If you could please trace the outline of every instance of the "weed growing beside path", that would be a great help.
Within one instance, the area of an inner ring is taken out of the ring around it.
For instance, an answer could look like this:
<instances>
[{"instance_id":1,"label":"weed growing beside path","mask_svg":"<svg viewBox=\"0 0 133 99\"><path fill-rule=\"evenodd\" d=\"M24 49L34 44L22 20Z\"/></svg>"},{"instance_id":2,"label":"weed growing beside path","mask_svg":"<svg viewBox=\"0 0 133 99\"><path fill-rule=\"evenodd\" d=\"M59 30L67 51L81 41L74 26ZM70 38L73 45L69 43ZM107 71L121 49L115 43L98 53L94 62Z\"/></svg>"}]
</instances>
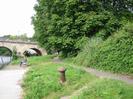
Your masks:
<instances>
[{"instance_id":1,"label":"weed growing beside path","mask_svg":"<svg viewBox=\"0 0 133 99\"><path fill-rule=\"evenodd\" d=\"M98 80L100 79L97 80L94 82L88 85L88 88L83 91L78 95L70 97L72 98L70 99L133 99L133 86L130 86L122 82L114 80L104 79L102 79Z\"/></svg>"},{"instance_id":2,"label":"weed growing beside path","mask_svg":"<svg viewBox=\"0 0 133 99\"><path fill-rule=\"evenodd\" d=\"M52 59L53 57L46 56L44 57L38 57L30 58L29 62L33 65L32 66L29 70L24 78L24 81L22 85L24 90L24 99L59 99L62 97L67 96L71 96L71 99L133 99L133 85L128 85L120 81L114 80L110 80L96 77L84 71L79 68L75 68L70 65L69 61L65 62L57 63L59 62L53 62ZM63 66L67 68L66 74L67 82L63 85L59 83L59 77L60 75L57 69ZM81 89L85 87L83 86L88 86L82 92L75 96L75 94L73 97L73 93ZM36 60L39 59L41 60Z\"/></svg>"},{"instance_id":3,"label":"weed growing beside path","mask_svg":"<svg viewBox=\"0 0 133 99\"><path fill-rule=\"evenodd\" d=\"M38 65L38 64L46 62L51 61L52 58L56 56L54 55L48 55L44 57L43 56L39 56L35 57L37 56L31 57L27 57L28 65ZM14 65L19 65L21 61L21 58L20 58L16 60L13 60L11 64Z\"/></svg>"},{"instance_id":4,"label":"weed growing beside path","mask_svg":"<svg viewBox=\"0 0 133 99\"><path fill-rule=\"evenodd\" d=\"M68 65L62 63L44 62L43 60L43 62L33 61L36 63L34 63L35 65L28 71L24 80L23 86L25 94L24 99L59 99L59 97L67 95L69 95L76 90L77 90L81 87L95 79L96 79L96 77L91 75L87 75L89 74L79 69L75 69L68 64ZM66 74L67 82L63 85L62 86L59 82L59 77L60 75L57 69L62 66L63 66L67 68ZM33 60L29 60L32 61L35 59L33 57Z\"/></svg>"}]
</instances>

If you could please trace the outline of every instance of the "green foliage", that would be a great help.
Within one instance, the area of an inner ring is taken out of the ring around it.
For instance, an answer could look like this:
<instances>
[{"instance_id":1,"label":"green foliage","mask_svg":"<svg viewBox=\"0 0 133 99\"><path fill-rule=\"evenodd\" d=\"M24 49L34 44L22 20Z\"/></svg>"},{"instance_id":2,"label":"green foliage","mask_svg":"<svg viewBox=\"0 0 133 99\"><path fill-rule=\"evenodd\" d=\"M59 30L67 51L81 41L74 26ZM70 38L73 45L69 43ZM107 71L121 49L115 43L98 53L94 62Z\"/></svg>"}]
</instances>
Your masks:
<instances>
[{"instance_id":1,"label":"green foliage","mask_svg":"<svg viewBox=\"0 0 133 99\"><path fill-rule=\"evenodd\" d=\"M17 60L19 56L17 54L17 49L14 47L12 52L13 56L13 60Z\"/></svg>"},{"instance_id":2,"label":"green foliage","mask_svg":"<svg viewBox=\"0 0 133 99\"><path fill-rule=\"evenodd\" d=\"M31 65L38 65L39 63L39 65L44 63L45 62L49 62L56 56L54 55L47 55L45 56L39 56L35 57L37 56L31 57L29 57L28 60L28 64Z\"/></svg>"},{"instance_id":3,"label":"green foliage","mask_svg":"<svg viewBox=\"0 0 133 99\"><path fill-rule=\"evenodd\" d=\"M97 52L97 46L104 41L100 38L94 37L92 38L90 38L87 43L84 47L83 49L82 47L82 49L79 53L74 59L74 63L78 64L79 65L87 66L91 60L92 58L92 56L93 58L96 50Z\"/></svg>"},{"instance_id":4,"label":"green foliage","mask_svg":"<svg viewBox=\"0 0 133 99\"><path fill-rule=\"evenodd\" d=\"M132 99L133 97L133 86L130 86L118 81L106 79L100 79L102 80L97 80L94 82L88 85L88 88L82 91L79 95L75 96L74 96L70 99Z\"/></svg>"},{"instance_id":5,"label":"green foliage","mask_svg":"<svg viewBox=\"0 0 133 99\"><path fill-rule=\"evenodd\" d=\"M25 32L24 34L20 35L13 35L15 36L11 35L4 35L3 38L5 38L9 40L24 40L25 41L32 40L32 38L28 38Z\"/></svg>"},{"instance_id":6,"label":"green foliage","mask_svg":"<svg viewBox=\"0 0 133 99\"><path fill-rule=\"evenodd\" d=\"M23 34L19 36L14 36L10 35L9 39L14 40L26 40L24 41L28 40L28 38L26 34Z\"/></svg>"},{"instance_id":7,"label":"green foliage","mask_svg":"<svg viewBox=\"0 0 133 99\"><path fill-rule=\"evenodd\" d=\"M0 56L12 56L12 54L11 50L5 47L0 47Z\"/></svg>"},{"instance_id":8,"label":"green foliage","mask_svg":"<svg viewBox=\"0 0 133 99\"><path fill-rule=\"evenodd\" d=\"M90 65L99 68L107 70L110 70L116 72L133 73L133 55L132 51L133 47L132 48L133 40L133 33L132 29L132 25L124 28L126 29L124 30L119 31L119 33L110 38L105 42L98 47L99 50L96 53L94 59L91 60Z\"/></svg>"},{"instance_id":9,"label":"green foliage","mask_svg":"<svg viewBox=\"0 0 133 99\"><path fill-rule=\"evenodd\" d=\"M132 48L133 40L133 31L132 27L133 25L132 23L130 23L127 25L121 30L116 33L112 36L108 38L108 39L96 46L95 50L92 50L91 52L87 52L87 50L89 51L89 48L88 48L82 52L81 52L77 58L82 56L84 57L83 62L79 60L77 61L79 62L83 65L92 67L105 70L116 72L122 73L126 73L133 74L133 52L132 54L133 46ZM86 58L85 56L86 54Z\"/></svg>"},{"instance_id":10,"label":"green foliage","mask_svg":"<svg viewBox=\"0 0 133 99\"><path fill-rule=\"evenodd\" d=\"M79 68L78 69L71 66L68 59L67 63L54 63L50 60L48 59L51 57L47 56L46 57L38 58L39 57L29 58L29 60L33 66L32 66L26 74L25 78L24 76L24 81L22 85L24 89L24 99L59 99L64 96L69 96L73 97L69 99L120 99L132 99L133 97L133 87L132 85L128 85L122 82L115 80L111 80L107 79L97 78L94 76L87 73ZM59 82L59 78L60 74L59 75L58 68L61 66L63 66L67 68L66 75L67 81L65 84L61 85ZM78 91L81 93L76 94L72 94ZM40 59L40 61L35 61L35 58L39 60ZM32 63L33 61L34 63L34 64ZM45 61L42 60L44 59Z\"/></svg>"},{"instance_id":11,"label":"green foliage","mask_svg":"<svg viewBox=\"0 0 133 99\"><path fill-rule=\"evenodd\" d=\"M42 64L41 63L48 61L47 62L51 61L52 58L56 56L54 55L48 55L46 56L39 56L35 57L37 56L31 57L27 57L27 61L29 66L33 65L37 65L38 63ZM12 63L12 65L16 65L20 64L21 60L22 62L21 58L16 59L18 60L13 60Z\"/></svg>"},{"instance_id":12,"label":"green foliage","mask_svg":"<svg viewBox=\"0 0 133 99\"><path fill-rule=\"evenodd\" d=\"M102 7L106 10L111 11L109 12L114 12L112 13L119 17L123 16L124 14L127 18L127 16L130 17L128 16L132 14L130 14L132 9L133 9L133 0L98 0L102 2Z\"/></svg>"},{"instance_id":13,"label":"green foliage","mask_svg":"<svg viewBox=\"0 0 133 99\"><path fill-rule=\"evenodd\" d=\"M59 99L61 96L70 94L87 83L88 82L90 82L95 79L95 77L91 75L89 75L84 71L77 69L72 68L74 67L69 66L69 64L63 64L48 62L50 61L44 62L42 59L40 62L36 61L36 62L32 68L28 71L25 78L24 77L24 82L22 86L24 87L24 90L25 94L24 99L55 99ZM62 85L59 83L59 79L60 75L58 71L58 68L62 66L62 65L66 67L67 68L66 75L67 80L66 84ZM32 62L35 60L31 58L30 57L30 61Z\"/></svg>"},{"instance_id":14,"label":"green foliage","mask_svg":"<svg viewBox=\"0 0 133 99\"><path fill-rule=\"evenodd\" d=\"M133 3L129 4L129 0L126 0L126 2L118 0L116 0L117 2L113 1L111 1L106 4L106 0L51 0L49 3L49 0L38 0L38 4L36 4L35 9L36 13L33 18L33 23L35 28L35 32L34 39L35 37L40 44L40 45L46 49L48 53L51 53L57 51L57 52L61 52L64 57L74 55L76 55L81 48L81 45L78 43L84 38L89 38L93 36L97 36L106 39L121 27L121 25L120 21L122 17L126 17L126 15L120 14L123 13L128 13L132 15L130 10L128 9L131 9L131 4ZM118 6L118 2L121 2L120 3ZM117 12L120 12L118 15ZM116 16L119 15L121 16Z\"/></svg>"},{"instance_id":15,"label":"green foliage","mask_svg":"<svg viewBox=\"0 0 133 99\"><path fill-rule=\"evenodd\" d=\"M133 28L133 23L130 23L126 24L126 26L124 28L125 31L129 33L133 33L133 29L132 26Z\"/></svg>"}]
</instances>

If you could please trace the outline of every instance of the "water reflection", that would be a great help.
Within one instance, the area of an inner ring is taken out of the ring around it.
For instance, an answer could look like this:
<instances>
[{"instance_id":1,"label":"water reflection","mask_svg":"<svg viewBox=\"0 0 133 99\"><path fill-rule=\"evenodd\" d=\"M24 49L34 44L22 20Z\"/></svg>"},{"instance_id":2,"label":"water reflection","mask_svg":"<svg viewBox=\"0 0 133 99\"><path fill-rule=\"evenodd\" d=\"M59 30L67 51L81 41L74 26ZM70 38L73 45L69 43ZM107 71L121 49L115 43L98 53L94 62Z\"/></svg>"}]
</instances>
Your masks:
<instances>
[{"instance_id":1,"label":"water reflection","mask_svg":"<svg viewBox=\"0 0 133 99\"><path fill-rule=\"evenodd\" d=\"M12 51L9 49L5 47L0 47L0 68L1 68L6 65L10 63L12 59Z\"/></svg>"}]
</instances>

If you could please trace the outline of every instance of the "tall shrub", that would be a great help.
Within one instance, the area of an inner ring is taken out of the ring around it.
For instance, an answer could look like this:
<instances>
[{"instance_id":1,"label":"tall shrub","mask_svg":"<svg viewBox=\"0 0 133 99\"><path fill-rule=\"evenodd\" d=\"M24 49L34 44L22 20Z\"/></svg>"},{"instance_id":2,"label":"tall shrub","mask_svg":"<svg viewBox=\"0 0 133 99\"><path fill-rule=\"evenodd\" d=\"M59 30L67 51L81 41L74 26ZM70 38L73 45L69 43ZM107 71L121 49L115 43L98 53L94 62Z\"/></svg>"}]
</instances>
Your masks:
<instances>
[{"instance_id":1,"label":"tall shrub","mask_svg":"<svg viewBox=\"0 0 133 99\"><path fill-rule=\"evenodd\" d=\"M124 28L114 35L109 38L98 46L96 51L95 52L94 57L93 57L89 60L88 61L87 67L88 66L100 69L116 72L125 73L133 73L133 27L132 29L133 25L132 23L129 24L124 27Z\"/></svg>"}]
</instances>

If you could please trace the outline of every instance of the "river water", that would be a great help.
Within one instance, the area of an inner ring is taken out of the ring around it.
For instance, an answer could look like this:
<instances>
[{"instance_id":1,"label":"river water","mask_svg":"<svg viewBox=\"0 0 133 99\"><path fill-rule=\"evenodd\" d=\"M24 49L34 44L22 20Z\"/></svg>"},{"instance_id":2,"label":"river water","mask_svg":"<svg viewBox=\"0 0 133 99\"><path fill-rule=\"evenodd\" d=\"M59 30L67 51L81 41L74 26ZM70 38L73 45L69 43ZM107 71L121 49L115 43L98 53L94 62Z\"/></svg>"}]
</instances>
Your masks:
<instances>
[{"instance_id":1,"label":"river water","mask_svg":"<svg viewBox=\"0 0 133 99\"><path fill-rule=\"evenodd\" d=\"M7 56L0 56L0 67L2 67L2 66L7 64L11 62L12 58L13 57Z\"/></svg>"}]
</instances>

